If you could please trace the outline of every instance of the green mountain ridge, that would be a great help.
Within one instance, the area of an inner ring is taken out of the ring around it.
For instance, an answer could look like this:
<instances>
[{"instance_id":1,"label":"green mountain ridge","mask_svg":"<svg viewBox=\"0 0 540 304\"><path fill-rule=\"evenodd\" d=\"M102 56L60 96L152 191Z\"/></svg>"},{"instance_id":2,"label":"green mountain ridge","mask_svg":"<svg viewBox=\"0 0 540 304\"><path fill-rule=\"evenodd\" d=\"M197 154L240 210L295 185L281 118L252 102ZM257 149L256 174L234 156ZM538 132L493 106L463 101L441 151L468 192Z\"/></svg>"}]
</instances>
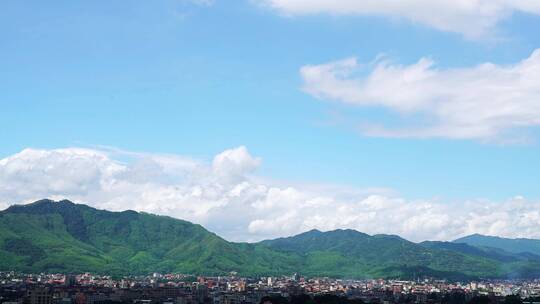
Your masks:
<instances>
[{"instance_id":1,"label":"green mountain ridge","mask_svg":"<svg viewBox=\"0 0 540 304\"><path fill-rule=\"evenodd\" d=\"M234 271L244 276L284 275L296 272L309 276L323 276L349 278L414 278L427 276L459 280L479 278L540 277L540 256L533 254L518 254L499 249L490 249L464 244L441 242L414 243L394 235L370 235L353 230L337 230L325 232L314 230L291 237L252 243L239 243L229 242L199 225L173 218L132 211L114 212L97 209L65 200L61 201L42 200L28 205L14 205L0 212L0 270L14 270L28 272L91 272L117 275L142 274L153 272L173 272L209 275L221 275Z\"/></svg>"},{"instance_id":2,"label":"green mountain ridge","mask_svg":"<svg viewBox=\"0 0 540 304\"><path fill-rule=\"evenodd\" d=\"M0 240L3 244L0 251L0 269L14 269L24 271L76 272L83 271L110 273L147 273L155 271L176 271L190 273L218 274L233 270L241 272L264 273L275 273L284 270L281 262L289 259L265 248L249 244L238 245L228 242L198 225L164 216L160 216L132 211L112 212L95 209L85 205L74 204L68 201L55 202L47 200L42 200L29 205L13 206L0 213Z\"/></svg>"},{"instance_id":3,"label":"green mountain ridge","mask_svg":"<svg viewBox=\"0 0 540 304\"><path fill-rule=\"evenodd\" d=\"M497 248L506 251L513 253L529 253L537 255L540 255L540 240L533 239L519 238L511 239L513 238L506 238L495 236L489 236L477 234L473 234L462 238L457 239L452 242L457 243L465 243L474 246Z\"/></svg>"}]
</instances>

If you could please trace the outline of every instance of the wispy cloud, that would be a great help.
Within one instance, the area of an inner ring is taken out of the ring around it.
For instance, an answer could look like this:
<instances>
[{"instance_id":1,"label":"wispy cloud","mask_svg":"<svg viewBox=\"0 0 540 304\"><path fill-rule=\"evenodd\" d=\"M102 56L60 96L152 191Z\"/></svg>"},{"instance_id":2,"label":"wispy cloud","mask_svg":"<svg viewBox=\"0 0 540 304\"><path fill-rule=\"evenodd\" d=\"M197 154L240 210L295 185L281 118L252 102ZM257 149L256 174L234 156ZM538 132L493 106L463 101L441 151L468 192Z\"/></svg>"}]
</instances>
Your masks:
<instances>
[{"instance_id":1,"label":"wispy cloud","mask_svg":"<svg viewBox=\"0 0 540 304\"><path fill-rule=\"evenodd\" d=\"M422 58L412 65L399 65L383 59L371 64L363 65L353 58L317 65L306 65L299 70L304 83L304 90L317 98L336 101L360 107L382 107L401 114L403 126L388 128L376 122L362 126L361 130L364 134L372 136L429 138L436 137L459 139L472 139L486 141L517 141L526 139L524 130L540 125L540 50L536 50L527 58L513 65L499 65L488 63L466 68L438 69L432 59Z\"/></svg>"},{"instance_id":2,"label":"wispy cloud","mask_svg":"<svg viewBox=\"0 0 540 304\"><path fill-rule=\"evenodd\" d=\"M435 1L429 0L366 0L362 1L354 0L257 0L262 4L290 16L296 16L325 13L335 15L363 15L380 16L394 18L402 18L412 22L422 24L443 31L459 33L468 38L479 38L492 34L497 24L515 12L521 12L533 14L540 14L540 2L533 0L440 0Z\"/></svg>"},{"instance_id":3,"label":"wispy cloud","mask_svg":"<svg viewBox=\"0 0 540 304\"><path fill-rule=\"evenodd\" d=\"M196 160L190 156L138 153L109 149L104 150L74 148L47 150L29 149L0 160L0 205L6 208L9 204L27 202L46 197L57 199L66 198L111 210L131 209L172 216L202 224L230 240L256 240L294 234L314 228L325 230L341 228L351 228L372 234L379 233L399 234L412 240L437 239L451 239L475 232L513 237L540 237L540 203L517 197L501 202L475 200L450 203L429 199L407 200L385 189L357 189L332 185L301 185L284 181L276 182L256 174L261 158L253 157L244 146L220 152L212 161Z\"/></svg>"}]
</instances>

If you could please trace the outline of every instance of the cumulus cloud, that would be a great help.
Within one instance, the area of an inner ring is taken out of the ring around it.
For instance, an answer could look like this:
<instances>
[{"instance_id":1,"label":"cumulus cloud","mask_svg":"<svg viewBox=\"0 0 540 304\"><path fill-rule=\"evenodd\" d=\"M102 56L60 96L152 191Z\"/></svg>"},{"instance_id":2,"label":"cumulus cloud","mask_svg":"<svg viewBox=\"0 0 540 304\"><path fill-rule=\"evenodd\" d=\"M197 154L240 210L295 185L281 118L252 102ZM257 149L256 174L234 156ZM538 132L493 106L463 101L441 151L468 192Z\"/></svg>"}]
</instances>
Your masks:
<instances>
[{"instance_id":1,"label":"cumulus cloud","mask_svg":"<svg viewBox=\"0 0 540 304\"><path fill-rule=\"evenodd\" d=\"M212 165L213 173L225 180L230 179L238 181L242 179L246 174L254 171L260 165L260 159L252 157L245 146L241 146L237 148L226 150L215 156Z\"/></svg>"},{"instance_id":2,"label":"cumulus cloud","mask_svg":"<svg viewBox=\"0 0 540 304\"><path fill-rule=\"evenodd\" d=\"M145 154L110 150L70 148L49 150L27 149L0 160L0 208L15 203L27 203L41 198L68 199L110 210L123 210L130 209L171 216L199 223L230 240L251 241L290 235L313 229L327 230L349 228L372 234L382 233L397 234L415 241L428 239L447 240L473 233L480 233L513 237L540 237L540 203L517 197L502 202L474 201L447 203L431 200L407 200L387 191L355 189L333 185L299 185L283 181L275 182L255 174L261 160L251 155L246 147L238 147L219 153L213 160L207 161L176 155Z\"/></svg>"},{"instance_id":3,"label":"cumulus cloud","mask_svg":"<svg viewBox=\"0 0 540 304\"><path fill-rule=\"evenodd\" d=\"M459 139L498 140L516 139L517 131L540 125L540 50L535 50L529 57L515 64L509 65L500 65L485 63L473 67L446 69L437 68L432 59L424 58L411 65L395 64L387 60L381 60L373 64L361 65L355 58L351 58L319 65L308 65L301 68L300 73L304 83L304 90L317 98L333 100L361 107L378 106L400 114L404 124L398 128L391 129L373 123L362 126L362 130L366 135L396 137L441 137ZM367 71L367 75L359 74Z\"/></svg>"},{"instance_id":4,"label":"cumulus cloud","mask_svg":"<svg viewBox=\"0 0 540 304\"><path fill-rule=\"evenodd\" d=\"M296 16L325 13L335 15L358 15L379 16L395 18L402 18L412 22L422 24L443 31L453 32L462 34L468 38L476 38L491 34L497 24L515 12L534 14L540 14L540 3L535 0L406 0L397 1L393 0L365 0L361 1L355 0L258 0L264 5L270 7L286 15Z\"/></svg>"}]
</instances>

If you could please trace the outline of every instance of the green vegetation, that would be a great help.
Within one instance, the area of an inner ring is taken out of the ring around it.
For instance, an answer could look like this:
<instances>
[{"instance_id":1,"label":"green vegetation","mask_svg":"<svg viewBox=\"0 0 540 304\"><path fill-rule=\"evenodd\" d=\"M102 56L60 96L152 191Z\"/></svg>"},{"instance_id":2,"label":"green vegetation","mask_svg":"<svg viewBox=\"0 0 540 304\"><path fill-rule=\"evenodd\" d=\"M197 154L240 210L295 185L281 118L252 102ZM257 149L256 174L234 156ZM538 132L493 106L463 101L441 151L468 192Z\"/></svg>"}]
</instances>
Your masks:
<instances>
[{"instance_id":1,"label":"green vegetation","mask_svg":"<svg viewBox=\"0 0 540 304\"><path fill-rule=\"evenodd\" d=\"M515 239L505 238L493 236L487 236L478 234L475 234L452 241L455 243L463 243L474 246L481 247L485 247L494 248L506 251L512 253L528 253L538 255L540 255L540 240L532 239L519 238Z\"/></svg>"},{"instance_id":2,"label":"green vegetation","mask_svg":"<svg viewBox=\"0 0 540 304\"><path fill-rule=\"evenodd\" d=\"M329 232L311 231L292 237L266 241L254 244L229 242L195 224L173 218L129 211L115 212L100 210L66 201L57 202L43 200L28 205L12 206L0 213L0 270L15 270L29 272L92 272L116 275L131 274L144 274L156 271L214 275L224 274L234 271L246 276L291 274L297 272L310 276L323 276L357 278L384 277L414 278L428 276L460 280L478 278L525 277L540 276L540 257L533 254L517 254L498 249L443 242L413 243L396 236L386 235L371 236L352 230L337 230Z\"/></svg>"},{"instance_id":3,"label":"green vegetation","mask_svg":"<svg viewBox=\"0 0 540 304\"><path fill-rule=\"evenodd\" d=\"M123 274L142 274L157 271L170 271L188 273L222 274L234 271L244 274L276 274L293 272L291 266L297 263L295 258L260 245L231 243L206 230L202 226L164 216L159 216L131 211L119 212L110 212L72 203L68 201L54 202L46 199L32 204L21 206L13 206L0 213L0 269L6 270L11 269L23 271L80 272L88 271L100 273Z\"/></svg>"}]
</instances>

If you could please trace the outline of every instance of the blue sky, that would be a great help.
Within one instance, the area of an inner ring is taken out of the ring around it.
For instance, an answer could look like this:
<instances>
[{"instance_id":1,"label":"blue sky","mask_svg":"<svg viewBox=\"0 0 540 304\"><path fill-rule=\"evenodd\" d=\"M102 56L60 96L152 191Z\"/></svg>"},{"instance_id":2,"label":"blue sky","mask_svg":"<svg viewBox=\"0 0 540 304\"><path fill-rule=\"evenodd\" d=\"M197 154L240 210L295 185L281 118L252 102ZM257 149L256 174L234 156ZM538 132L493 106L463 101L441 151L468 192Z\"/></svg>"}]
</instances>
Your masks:
<instances>
[{"instance_id":1,"label":"blue sky","mask_svg":"<svg viewBox=\"0 0 540 304\"><path fill-rule=\"evenodd\" d=\"M256 173L272 179L303 183L338 184L361 188L389 188L408 199L441 199L447 202L481 199L500 201L519 195L534 200L540 198L540 167L537 122L528 123L517 132L519 136L526 134L527 140L516 143L499 138L436 136L379 136L362 132L359 126L367 122L392 126L402 115L383 105L367 106L331 100L327 91L322 97L310 92L300 72L301 67L321 65L352 57L368 66L358 77L370 74L369 63L382 54L398 66L414 65L421 58L430 58L440 70L459 68L468 69L488 61L502 67L526 60L540 44L540 16L533 10L509 10L509 16L502 17L485 33L466 33L459 29L444 30L405 16L388 17L383 14L318 12L308 13L287 12L286 1L276 1L274 6L246 0L202 2L198 1L166 0L160 1L3 1L0 5L0 159L15 154L26 148L52 149L70 147L113 147L128 151L182 155L210 161L217 154L229 148L244 146L263 161ZM531 100L533 106L540 103L534 95Z\"/></svg>"}]
</instances>

